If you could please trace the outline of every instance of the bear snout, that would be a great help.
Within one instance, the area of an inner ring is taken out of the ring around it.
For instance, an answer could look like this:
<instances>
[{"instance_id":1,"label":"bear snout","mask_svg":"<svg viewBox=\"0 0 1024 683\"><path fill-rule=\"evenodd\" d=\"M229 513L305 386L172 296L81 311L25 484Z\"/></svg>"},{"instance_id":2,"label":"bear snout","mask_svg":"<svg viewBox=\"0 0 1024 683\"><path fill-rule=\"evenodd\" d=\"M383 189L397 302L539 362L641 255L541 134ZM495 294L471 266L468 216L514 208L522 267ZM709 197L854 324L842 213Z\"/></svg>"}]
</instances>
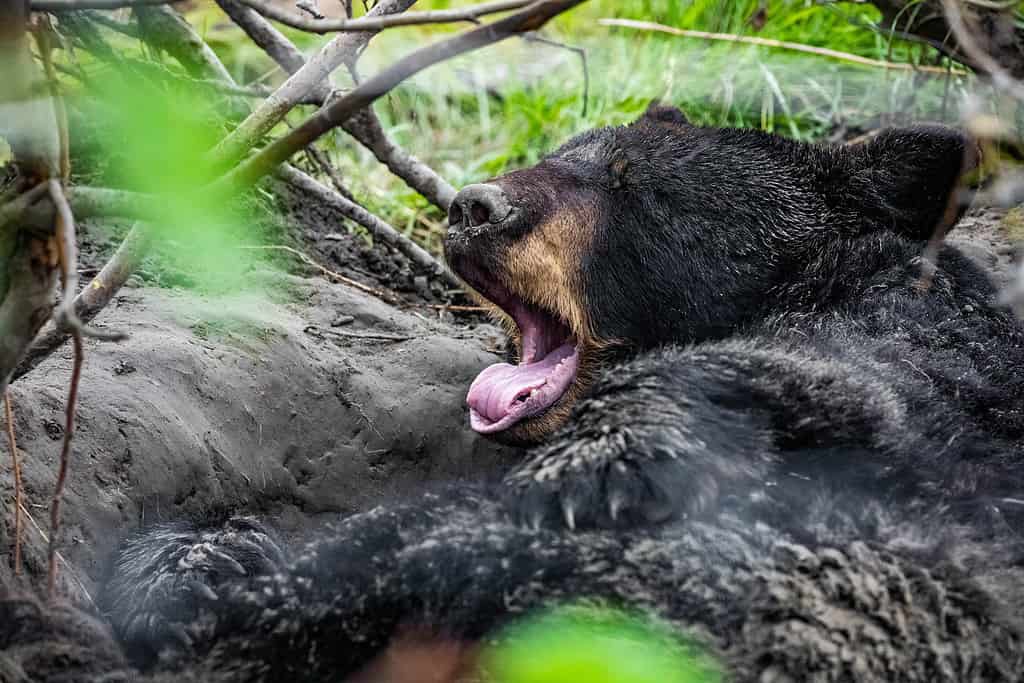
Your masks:
<instances>
[{"instance_id":1,"label":"bear snout","mask_svg":"<svg viewBox=\"0 0 1024 683\"><path fill-rule=\"evenodd\" d=\"M466 186L457 193L449 208L449 226L444 242L444 253L449 266L464 280L476 288L483 286L481 293L487 295L489 289L485 284L493 278L489 274L502 269L502 258L511 238L508 228L515 223L518 215L512 201L499 185L488 183L479 183Z\"/></svg>"},{"instance_id":2,"label":"bear snout","mask_svg":"<svg viewBox=\"0 0 1024 683\"><path fill-rule=\"evenodd\" d=\"M456 195L449 209L449 237L460 231L472 231L477 228L501 224L512 212L512 204L502 189L495 184L480 183L467 186Z\"/></svg>"}]
</instances>

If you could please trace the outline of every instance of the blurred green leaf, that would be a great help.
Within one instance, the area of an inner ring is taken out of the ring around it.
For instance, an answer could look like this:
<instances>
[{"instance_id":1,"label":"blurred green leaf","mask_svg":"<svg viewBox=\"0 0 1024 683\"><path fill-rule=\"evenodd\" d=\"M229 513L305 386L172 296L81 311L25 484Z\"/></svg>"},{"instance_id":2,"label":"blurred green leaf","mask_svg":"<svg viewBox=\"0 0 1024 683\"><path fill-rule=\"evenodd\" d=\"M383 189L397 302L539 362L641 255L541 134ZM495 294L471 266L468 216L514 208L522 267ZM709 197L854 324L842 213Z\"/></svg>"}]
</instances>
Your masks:
<instances>
[{"instance_id":1,"label":"blurred green leaf","mask_svg":"<svg viewBox=\"0 0 1024 683\"><path fill-rule=\"evenodd\" d=\"M569 681L592 683L719 683L721 676L714 662L691 646L680 641L671 629L648 618L611 609L585 606L568 606L549 611L514 624L499 636L497 645L486 651L482 660L488 683L565 683Z\"/></svg>"},{"instance_id":2,"label":"blurred green leaf","mask_svg":"<svg viewBox=\"0 0 1024 683\"><path fill-rule=\"evenodd\" d=\"M231 291L245 288L250 257L238 248L245 239L245 227L251 221L243 201L212 197L200 190L213 178L204 157L223 135L227 127L217 108L217 100L185 84L155 84L131 77L110 80L103 86L101 97L90 104L92 116L103 117L105 125L100 129L100 146L108 157L110 179L120 187L151 194L159 198L162 213L152 226L157 240L156 258L188 274L187 282L204 291Z\"/></svg>"}]
</instances>

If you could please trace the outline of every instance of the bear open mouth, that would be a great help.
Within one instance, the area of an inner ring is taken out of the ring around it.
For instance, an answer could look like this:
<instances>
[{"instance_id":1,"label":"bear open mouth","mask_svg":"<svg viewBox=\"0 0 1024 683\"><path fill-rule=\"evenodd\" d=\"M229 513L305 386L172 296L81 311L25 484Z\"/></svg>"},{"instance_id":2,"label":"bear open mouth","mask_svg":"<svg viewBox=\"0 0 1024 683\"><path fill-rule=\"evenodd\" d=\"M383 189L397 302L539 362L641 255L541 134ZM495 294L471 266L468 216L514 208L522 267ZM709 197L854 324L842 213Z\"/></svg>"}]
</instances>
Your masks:
<instances>
[{"instance_id":1,"label":"bear open mouth","mask_svg":"<svg viewBox=\"0 0 1024 683\"><path fill-rule=\"evenodd\" d=\"M499 363L488 367L474 380L467 397L470 413L471 428L480 433L489 434L502 431L526 419L539 415L553 406L566 392L576 379L579 360L579 348L570 328L555 316L524 302L505 296L490 299L498 305L514 320L520 331L521 343L520 364Z\"/></svg>"}]
</instances>

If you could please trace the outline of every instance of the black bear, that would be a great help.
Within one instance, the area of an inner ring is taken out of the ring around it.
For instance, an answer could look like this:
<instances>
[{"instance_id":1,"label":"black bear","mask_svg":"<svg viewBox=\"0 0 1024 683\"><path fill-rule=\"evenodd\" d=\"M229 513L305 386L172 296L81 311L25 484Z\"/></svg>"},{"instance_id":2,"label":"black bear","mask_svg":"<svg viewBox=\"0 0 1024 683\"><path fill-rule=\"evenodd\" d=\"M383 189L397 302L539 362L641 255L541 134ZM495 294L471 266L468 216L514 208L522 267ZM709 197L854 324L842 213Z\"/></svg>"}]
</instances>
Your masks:
<instances>
[{"instance_id":1,"label":"black bear","mask_svg":"<svg viewBox=\"0 0 1024 683\"><path fill-rule=\"evenodd\" d=\"M534 447L498 488L464 484L344 519L307 546L286 551L260 523L240 517L206 530L182 524L154 528L126 544L107 590L106 613L135 665L211 681L337 681L366 663L408 625L457 640L483 639L520 613L549 604L583 599L644 609L709 648L730 681L1024 681L1024 327L999 305L986 273L952 247L925 259L925 245L952 228L962 213L960 181L978 163L974 145L954 130L927 126L887 130L857 146L817 146L754 131L695 127L676 109L654 105L634 124L581 134L536 166L462 189L452 205L445 249L450 265L510 329L511 361L484 370L467 393L472 428Z\"/></svg>"}]
</instances>

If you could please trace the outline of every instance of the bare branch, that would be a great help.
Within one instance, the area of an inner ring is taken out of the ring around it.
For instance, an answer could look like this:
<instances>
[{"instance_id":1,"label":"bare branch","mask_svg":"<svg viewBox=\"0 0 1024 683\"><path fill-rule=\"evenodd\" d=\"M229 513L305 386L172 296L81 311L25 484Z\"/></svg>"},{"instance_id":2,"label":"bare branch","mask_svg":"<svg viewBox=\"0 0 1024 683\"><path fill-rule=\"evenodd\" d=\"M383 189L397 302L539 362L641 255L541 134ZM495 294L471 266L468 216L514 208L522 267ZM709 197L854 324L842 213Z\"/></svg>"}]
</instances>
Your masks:
<instances>
[{"instance_id":1,"label":"bare branch","mask_svg":"<svg viewBox=\"0 0 1024 683\"><path fill-rule=\"evenodd\" d=\"M371 105L353 114L341 126L344 130L373 153L375 158L409 186L446 213L456 193L455 188L429 166L397 145L386 133Z\"/></svg>"},{"instance_id":2,"label":"bare branch","mask_svg":"<svg viewBox=\"0 0 1024 683\"><path fill-rule=\"evenodd\" d=\"M243 31L279 65L289 74L293 74L304 66L305 59L300 51L270 23L255 11L234 0L217 0L218 5ZM322 101L329 94L330 89L326 82L321 82L317 87Z\"/></svg>"},{"instance_id":3,"label":"bare branch","mask_svg":"<svg viewBox=\"0 0 1024 683\"><path fill-rule=\"evenodd\" d=\"M135 12L137 16L142 37L148 44L172 55L192 76L197 78L217 80L234 85L234 81L226 68L213 51L178 12L168 6L146 6L137 8Z\"/></svg>"},{"instance_id":4,"label":"bare branch","mask_svg":"<svg viewBox=\"0 0 1024 683\"><path fill-rule=\"evenodd\" d=\"M288 165L283 165L277 172L278 177L311 196L321 203L330 206L368 230L375 239L390 245L397 249L418 266L425 269L433 275L444 280L447 284L458 287L460 284L453 275L429 254L413 241L368 211L327 188L308 175Z\"/></svg>"},{"instance_id":5,"label":"bare branch","mask_svg":"<svg viewBox=\"0 0 1024 683\"><path fill-rule=\"evenodd\" d=\"M532 0L497 0L463 8L444 10L423 11L391 16L367 16L355 19L312 19L290 12L267 0L238 0L266 17L302 31L322 34L335 32L370 31L377 31L396 26L466 22L478 23L479 18L491 14L515 10L529 5Z\"/></svg>"},{"instance_id":6,"label":"bare branch","mask_svg":"<svg viewBox=\"0 0 1024 683\"><path fill-rule=\"evenodd\" d=\"M99 217L116 217L157 218L163 214L159 200L149 195L130 191L84 186L77 186L67 190L65 195L74 214L80 218ZM55 214L54 204L47 202L38 202L23 211L21 222L25 227L37 230L41 230L53 225ZM2 226L4 213L14 202L5 207L0 207L0 226ZM41 184L40 188L44 193L47 189L47 184Z\"/></svg>"},{"instance_id":7,"label":"bare branch","mask_svg":"<svg viewBox=\"0 0 1024 683\"><path fill-rule=\"evenodd\" d=\"M29 6L32 11L57 12L85 10L89 9L96 10L111 10L129 7L170 4L179 0L30 0Z\"/></svg>"},{"instance_id":8,"label":"bare branch","mask_svg":"<svg viewBox=\"0 0 1024 683\"><path fill-rule=\"evenodd\" d=\"M225 168L238 160L309 93L325 86L329 75L341 65L353 61L375 33L371 32L359 32L340 35L331 40L307 62L300 67L269 97L264 101L233 131L214 148L209 156L215 167ZM373 18L402 12L413 4L416 0L384 0L376 5L368 17ZM324 92L325 99L330 90Z\"/></svg>"},{"instance_id":9,"label":"bare branch","mask_svg":"<svg viewBox=\"0 0 1024 683\"><path fill-rule=\"evenodd\" d=\"M343 122L342 128L364 146L394 174L432 203L446 212L456 192L454 188L431 168L420 160L406 152L388 137L372 108L368 107ZM293 74L302 68L305 63L302 53L283 35L260 15L232 0L218 0L221 7L245 33L288 73ZM325 80L316 85L312 93L322 104L332 92L329 83Z\"/></svg>"},{"instance_id":10,"label":"bare branch","mask_svg":"<svg viewBox=\"0 0 1024 683\"><path fill-rule=\"evenodd\" d=\"M251 185L299 150L303 149L328 131L345 121L355 112L364 108L408 78L437 63L523 33L537 30L553 17L585 1L581 0L538 0L523 10L497 21L415 51L346 94L330 102L301 125L271 144L211 185L208 190L216 196L231 194Z\"/></svg>"},{"instance_id":11,"label":"bare branch","mask_svg":"<svg viewBox=\"0 0 1024 683\"><path fill-rule=\"evenodd\" d=\"M116 332L109 333L89 328L77 316L75 310L75 296L77 289L77 239L73 214L59 181L52 179L48 183L50 196L57 211L57 243L59 248L63 287L61 302L58 307L55 321L58 326L76 334L107 341L116 341L126 339L126 334Z\"/></svg>"}]
</instances>

